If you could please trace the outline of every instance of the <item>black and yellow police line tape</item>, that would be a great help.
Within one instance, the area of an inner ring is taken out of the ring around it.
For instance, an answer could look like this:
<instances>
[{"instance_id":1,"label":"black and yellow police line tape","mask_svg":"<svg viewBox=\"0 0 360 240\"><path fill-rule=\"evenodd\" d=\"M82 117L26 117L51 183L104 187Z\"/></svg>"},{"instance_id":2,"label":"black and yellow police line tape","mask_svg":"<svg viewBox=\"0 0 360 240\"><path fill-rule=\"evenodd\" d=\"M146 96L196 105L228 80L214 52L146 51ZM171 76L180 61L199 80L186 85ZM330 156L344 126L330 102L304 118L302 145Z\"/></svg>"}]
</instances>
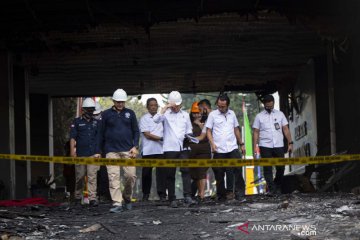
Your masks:
<instances>
[{"instance_id":1,"label":"black and yellow police line tape","mask_svg":"<svg viewBox=\"0 0 360 240\"><path fill-rule=\"evenodd\" d=\"M360 154L327 156L305 157L281 158L271 158L249 159L138 159L122 159L104 158L82 157L43 156L10 154L0 154L0 159L41 162L49 162L67 164L82 164L105 165L131 166L146 167L231 167L254 166L264 166L287 165L323 164L336 163L347 161L351 161L360 160Z\"/></svg>"}]
</instances>

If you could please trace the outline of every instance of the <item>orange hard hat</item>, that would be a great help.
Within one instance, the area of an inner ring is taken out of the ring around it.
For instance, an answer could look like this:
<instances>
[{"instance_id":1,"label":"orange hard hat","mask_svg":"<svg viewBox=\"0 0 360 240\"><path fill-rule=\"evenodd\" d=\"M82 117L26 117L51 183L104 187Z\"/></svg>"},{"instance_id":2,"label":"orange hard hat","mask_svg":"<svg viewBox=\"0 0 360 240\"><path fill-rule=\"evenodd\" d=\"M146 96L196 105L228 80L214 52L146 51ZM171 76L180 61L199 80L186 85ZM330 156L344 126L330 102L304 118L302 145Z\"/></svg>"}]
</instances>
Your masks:
<instances>
[{"instance_id":1,"label":"orange hard hat","mask_svg":"<svg viewBox=\"0 0 360 240\"><path fill-rule=\"evenodd\" d=\"M200 110L198 106L198 102L196 101L197 102L193 102L191 109L191 112L194 113L200 113Z\"/></svg>"}]
</instances>

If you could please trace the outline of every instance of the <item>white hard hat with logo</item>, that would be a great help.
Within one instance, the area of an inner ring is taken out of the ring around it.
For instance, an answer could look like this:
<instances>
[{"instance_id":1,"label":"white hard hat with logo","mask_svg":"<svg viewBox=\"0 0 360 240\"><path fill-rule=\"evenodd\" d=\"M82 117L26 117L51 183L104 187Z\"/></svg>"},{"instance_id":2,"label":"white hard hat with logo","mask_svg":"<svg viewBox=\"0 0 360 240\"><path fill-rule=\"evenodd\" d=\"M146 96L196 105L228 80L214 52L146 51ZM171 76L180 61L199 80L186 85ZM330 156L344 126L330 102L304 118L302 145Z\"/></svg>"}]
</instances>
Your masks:
<instances>
[{"instance_id":1,"label":"white hard hat with logo","mask_svg":"<svg viewBox=\"0 0 360 240\"><path fill-rule=\"evenodd\" d=\"M177 91L173 91L169 94L168 98L168 102L171 103L175 103L176 105L180 105L182 103L182 99L181 94Z\"/></svg>"},{"instance_id":2,"label":"white hard hat with logo","mask_svg":"<svg viewBox=\"0 0 360 240\"><path fill-rule=\"evenodd\" d=\"M93 114L96 114L94 115L99 114L103 111L101 110L103 110L101 105L97 102L96 101L95 110Z\"/></svg>"},{"instance_id":3,"label":"white hard hat with logo","mask_svg":"<svg viewBox=\"0 0 360 240\"><path fill-rule=\"evenodd\" d=\"M91 98L85 98L87 99L83 100L82 107L83 108L95 108L95 101Z\"/></svg>"},{"instance_id":4,"label":"white hard hat with logo","mask_svg":"<svg viewBox=\"0 0 360 240\"><path fill-rule=\"evenodd\" d=\"M122 89L117 89L114 93L112 99L115 101L127 101L127 93Z\"/></svg>"}]
</instances>

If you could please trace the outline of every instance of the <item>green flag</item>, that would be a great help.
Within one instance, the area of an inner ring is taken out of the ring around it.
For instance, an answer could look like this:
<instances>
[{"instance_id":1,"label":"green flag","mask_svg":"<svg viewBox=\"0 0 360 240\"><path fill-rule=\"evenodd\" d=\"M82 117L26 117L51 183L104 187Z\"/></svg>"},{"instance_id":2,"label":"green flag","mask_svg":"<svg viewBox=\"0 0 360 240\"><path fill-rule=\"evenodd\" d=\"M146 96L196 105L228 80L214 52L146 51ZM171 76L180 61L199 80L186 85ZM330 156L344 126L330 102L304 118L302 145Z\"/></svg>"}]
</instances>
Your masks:
<instances>
[{"instance_id":1,"label":"green flag","mask_svg":"<svg viewBox=\"0 0 360 240\"><path fill-rule=\"evenodd\" d=\"M253 155L252 136L251 126L250 125L248 117L247 112L245 105L245 101L243 99L242 109L243 113L244 131L244 138L246 154L245 153L246 158L251 157L252 159Z\"/></svg>"}]
</instances>

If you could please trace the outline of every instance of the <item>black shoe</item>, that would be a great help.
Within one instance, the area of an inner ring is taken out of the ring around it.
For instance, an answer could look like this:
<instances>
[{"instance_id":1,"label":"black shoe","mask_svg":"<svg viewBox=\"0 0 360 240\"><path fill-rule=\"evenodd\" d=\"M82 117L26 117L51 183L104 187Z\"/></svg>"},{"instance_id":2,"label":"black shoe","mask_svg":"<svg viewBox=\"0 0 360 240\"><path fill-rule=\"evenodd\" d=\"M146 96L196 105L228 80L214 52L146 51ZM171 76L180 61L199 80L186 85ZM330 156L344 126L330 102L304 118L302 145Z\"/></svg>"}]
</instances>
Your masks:
<instances>
[{"instance_id":1,"label":"black shoe","mask_svg":"<svg viewBox=\"0 0 360 240\"><path fill-rule=\"evenodd\" d=\"M177 200L172 200L174 201L170 201L170 203L169 207L173 208L177 208L178 206L177 202L175 201Z\"/></svg>"},{"instance_id":2,"label":"black shoe","mask_svg":"<svg viewBox=\"0 0 360 240\"><path fill-rule=\"evenodd\" d=\"M162 202L166 202L167 201L166 196L160 196L160 201Z\"/></svg>"},{"instance_id":3,"label":"black shoe","mask_svg":"<svg viewBox=\"0 0 360 240\"><path fill-rule=\"evenodd\" d=\"M226 202L227 200L226 196L219 196L217 199L218 202Z\"/></svg>"},{"instance_id":4,"label":"black shoe","mask_svg":"<svg viewBox=\"0 0 360 240\"><path fill-rule=\"evenodd\" d=\"M196 204L196 200L195 202L191 197L187 196L189 197L185 197L184 199L184 203L189 205L193 205Z\"/></svg>"},{"instance_id":5,"label":"black shoe","mask_svg":"<svg viewBox=\"0 0 360 240\"><path fill-rule=\"evenodd\" d=\"M227 193L226 191L226 200L233 200L235 198L235 194L232 192L228 191Z\"/></svg>"},{"instance_id":6,"label":"black shoe","mask_svg":"<svg viewBox=\"0 0 360 240\"><path fill-rule=\"evenodd\" d=\"M73 203L75 206L79 206L82 205L82 200L80 199L75 199L74 198Z\"/></svg>"},{"instance_id":7,"label":"black shoe","mask_svg":"<svg viewBox=\"0 0 360 240\"><path fill-rule=\"evenodd\" d=\"M195 199L198 205L201 205L205 203L205 198L202 198L198 196L197 195L196 199Z\"/></svg>"},{"instance_id":8,"label":"black shoe","mask_svg":"<svg viewBox=\"0 0 360 240\"><path fill-rule=\"evenodd\" d=\"M96 200L91 200L89 204L91 208L92 207L97 207L98 205L98 201Z\"/></svg>"},{"instance_id":9,"label":"black shoe","mask_svg":"<svg viewBox=\"0 0 360 240\"><path fill-rule=\"evenodd\" d=\"M276 196L280 194L281 194L281 190L280 189L275 186L277 185L270 185L267 193L266 194L266 195L271 196Z\"/></svg>"},{"instance_id":10,"label":"black shoe","mask_svg":"<svg viewBox=\"0 0 360 240\"><path fill-rule=\"evenodd\" d=\"M145 201L149 201L149 194L143 194L143 196L142 201L147 202Z\"/></svg>"},{"instance_id":11,"label":"black shoe","mask_svg":"<svg viewBox=\"0 0 360 240\"><path fill-rule=\"evenodd\" d=\"M240 192L235 192L235 199L239 201L242 201L244 199L245 195L244 191L238 191Z\"/></svg>"}]
</instances>

